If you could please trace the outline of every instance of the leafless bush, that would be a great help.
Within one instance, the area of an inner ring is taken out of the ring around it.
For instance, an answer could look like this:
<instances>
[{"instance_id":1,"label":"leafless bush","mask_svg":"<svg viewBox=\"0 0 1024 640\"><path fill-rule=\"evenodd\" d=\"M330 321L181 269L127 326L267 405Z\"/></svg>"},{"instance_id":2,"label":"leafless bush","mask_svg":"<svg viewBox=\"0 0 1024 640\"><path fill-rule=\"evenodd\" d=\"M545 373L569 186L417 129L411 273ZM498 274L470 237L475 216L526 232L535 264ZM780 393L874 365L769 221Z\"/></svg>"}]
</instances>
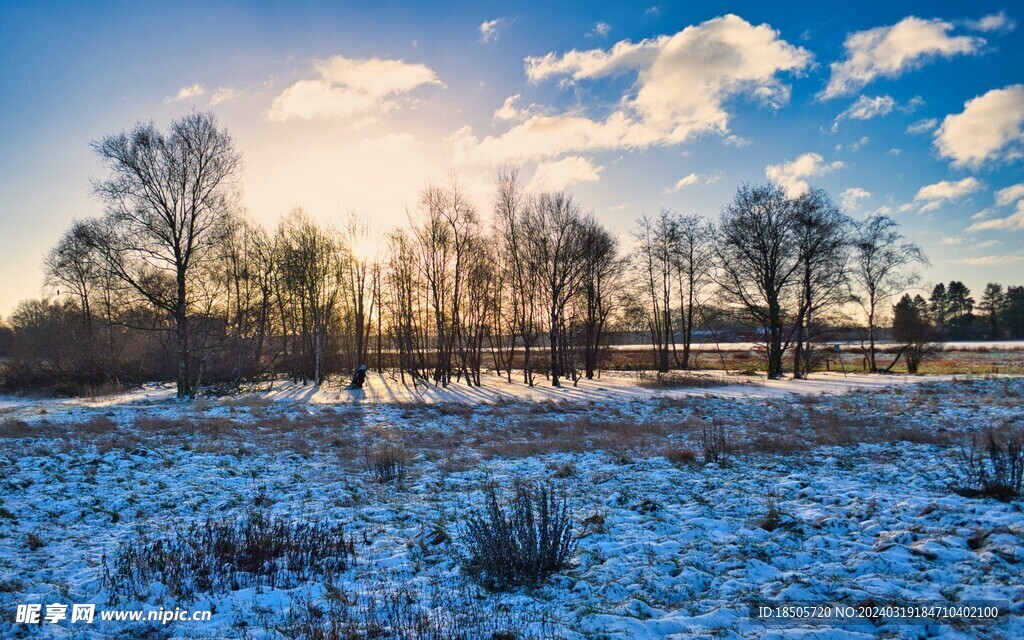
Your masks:
<instances>
[{"instance_id":1,"label":"leafless bush","mask_svg":"<svg viewBox=\"0 0 1024 640\"><path fill-rule=\"evenodd\" d=\"M663 448L662 455L673 464L678 466L689 465L695 463L697 459L697 454L694 450L687 447L671 446Z\"/></svg>"},{"instance_id":2,"label":"leafless bush","mask_svg":"<svg viewBox=\"0 0 1024 640\"><path fill-rule=\"evenodd\" d=\"M45 543L40 535L35 532L26 533L25 542L30 551L35 551L45 545Z\"/></svg>"},{"instance_id":3,"label":"leafless bush","mask_svg":"<svg viewBox=\"0 0 1024 640\"><path fill-rule=\"evenodd\" d=\"M143 535L122 543L110 559L104 555L102 584L111 594L112 604L122 599L145 599L152 583L160 583L175 600L190 601L199 593L217 594L257 586L290 588L312 581L333 584L341 573L347 570L356 553L353 539L344 535L342 525L325 521L293 522L257 509L251 513L231 519L196 522L155 539Z\"/></svg>"},{"instance_id":4,"label":"leafless bush","mask_svg":"<svg viewBox=\"0 0 1024 640\"><path fill-rule=\"evenodd\" d=\"M688 373L659 373L648 371L637 371L636 376L638 387L649 389L677 389L700 388L712 388L742 384L750 384L749 381L740 380Z\"/></svg>"},{"instance_id":5,"label":"leafless bush","mask_svg":"<svg viewBox=\"0 0 1024 640\"><path fill-rule=\"evenodd\" d=\"M404 450L393 446L387 446L374 449L367 449L364 453L365 463L378 483L389 483L395 481L401 482L405 477L407 468L407 455Z\"/></svg>"},{"instance_id":6,"label":"leafless bush","mask_svg":"<svg viewBox=\"0 0 1024 640\"><path fill-rule=\"evenodd\" d=\"M1019 496L1024 485L1024 432L1019 431L1007 433L1000 437L992 429L984 431L980 439L973 436L969 447L961 447L957 460L954 480L951 484L951 489L957 493L969 497L991 497L1004 501L1008 501Z\"/></svg>"},{"instance_id":7,"label":"leafless bush","mask_svg":"<svg viewBox=\"0 0 1024 640\"><path fill-rule=\"evenodd\" d=\"M573 526L571 505L566 497L558 498L551 484L542 484L531 487L521 485L516 488L516 493L506 506L500 505L494 485L487 488L485 512L472 514L467 519L462 536L466 549L462 563L465 571L485 587L498 590L521 586L534 586L541 583L551 575L567 567L576 547L572 533Z\"/></svg>"},{"instance_id":8,"label":"leafless bush","mask_svg":"<svg viewBox=\"0 0 1024 640\"><path fill-rule=\"evenodd\" d=\"M491 598L483 599L464 583L446 582L423 592L407 587L396 587L391 584L375 584L360 592L344 592L338 589L329 589L324 599L318 600L303 595L295 599L282 620L275 622L273 630L285 638L308 640L352 640L356 638L373 638L377 640L509 640L555 639L563 637L547 612L528 606L506 607Z\"/></svg>"},{"instance_id":9,"label":"leafless bush","mask_svg":"<svg viewBox=\"0 0 1024 640\"><path fill-rule=\"evenodd\" d=\"M722 464L726 463L732 450L731 444L723 427L719 425L714 425L709 428L705 426L702 431L702 436L701 447L704 463L707 464L711 463Z\"/></svg>"}]
</instances>

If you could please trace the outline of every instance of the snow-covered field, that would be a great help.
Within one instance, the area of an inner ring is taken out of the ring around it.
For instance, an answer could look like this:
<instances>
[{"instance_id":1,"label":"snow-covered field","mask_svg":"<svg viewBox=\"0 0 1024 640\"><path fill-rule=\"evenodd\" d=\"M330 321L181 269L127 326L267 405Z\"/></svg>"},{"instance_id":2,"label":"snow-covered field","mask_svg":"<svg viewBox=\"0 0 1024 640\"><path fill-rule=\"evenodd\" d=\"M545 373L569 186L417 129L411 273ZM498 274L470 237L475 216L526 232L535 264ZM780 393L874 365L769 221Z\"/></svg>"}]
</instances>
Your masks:
<instances>
[{"instance_id":1,"label":"snow-covered field","mask_svg":"<svg viewBox=\"0 0 1024 640\"><path fill-rule=\"evenodd\" d=\"M246 392L222 401L200 400L197 406L215 410L237 404L296 404L301 405L441 403L454 403L467 405L490 404L512 401L547 402L621 402L650 399L702 396L712 393L718 397L755 398L779 397L795 394L843 393L852 390L886 389L919 383L926 378L903 375L884 376L855 373L815 373L807 380L769 380L764 377L729 375L716 371L703 371L698 375L713 387L648 388L639 384L636 375L622 372L606 372L597 380L581 380L575 387L570 381L555 389L542 377L538 376L535 386L529 387L514 377L512 382L495 374L485 374L483 386L469 386L457 381L446 388L430 385L403 383L395 376L370 373L363 391L344 390L344 383L315 386L282 381L255 386ZM29 396L0 396L0 418L34 421L42 416L49 421L77 421L100 410L104 412L174 416L183 409L175 399L174 384L152 384L145 387L120 394L89 398L41 398ZM951 380L955 376L929 376L928 380Z\"/></svg>"},{"instance_id":2,"label":"snow-covered field","mask_svg":"<svg viewBox=\"0 0 1024 640\"><path fill-rule=\"evenodd\" d=\"M836 375L807 382L767 382L699 389L647 389L622 376L555 390L490 382L484 389L412 390L376 377L364 394L283 384L239 397L178 403L171 388L151 388L113 398L73 400L0 397L0 637L303 637L298 613L335 606L411 612L469 638L946 637L1024 638L1024 504L958 497L947 488L960 444L982 427L1024 427L1024 378L932 379ZM286 588L250 587L175 602L154 583L138 601L112 602L102 571L121 543L146 535L158 538L193 522L251 513L258 508L291 520L340 522L355 541L356 560L341 578L341 595L314 580ZM579 543L570 568L538 588L489 594L463 576L457 558L465 515L483 504L484 488L494 482L506 495L516 481L549 480L569 494ZM747 605L761 600L849 604L934 601L1002 600L1000 619L993 623L861 626L797 624L770 625L748 617ZM98 609L212 609L212 621L170 624L113 622L25 625L12 622L18 603L95 603ZM367 467L365 451L385 445L408 456L407 472L401 481L378 482ZM735 452L720 464L701 464L700 440L709 425L724 430Z\"/></svg>"}]
</instances>

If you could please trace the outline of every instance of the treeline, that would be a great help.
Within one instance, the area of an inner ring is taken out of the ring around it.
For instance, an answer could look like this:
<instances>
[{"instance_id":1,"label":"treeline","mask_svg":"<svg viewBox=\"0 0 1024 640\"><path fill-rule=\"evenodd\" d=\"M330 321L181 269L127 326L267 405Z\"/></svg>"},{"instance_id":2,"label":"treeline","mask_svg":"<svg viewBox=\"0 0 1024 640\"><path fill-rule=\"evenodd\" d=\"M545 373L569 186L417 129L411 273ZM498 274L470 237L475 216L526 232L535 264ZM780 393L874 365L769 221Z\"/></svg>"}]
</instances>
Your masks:
<instances>
[{"instance_id":1,"label":"treeline","mask_svg":"<svg viewBox=\"0 0 1024 640\"><path fill-rule=\"evenodd\" d=\"M94 187L106 210L102 217L76 221L45 258L47 287L55 296L21 303L0 332L1 379L9 387L95 386L174 378L183 397L201 388L286 375L302 383L317 383L365 364L418 384L481 383L484 370L533 385L541 375L552 385L594 376L603 364L610 329L643 327L651 336L654 369L689 368L694 336L724 324L741 325L763 346L768 375L780 376L786 356L798 378L815 368L832 333L858 305L867 319L864 347L869 368L877 371L875 336L897 297L918 281L914 266L926 262L922 251L900 234L896 223L883 215L855 223L820 189L792 198L775 185L742 185L717 224L668 211L638 220L629 251L568 193L527 193L514 167L499 171L488 212L478 209L455 177L449 184L424 187L406 225L378 241L355 215L338 227L319 225L300 209L292 210L270 231L240 213L237 180L241 159L231 138L208 112L176 120L166 132L148 123L93 143L110 173ZM1010 310L1019 287L985 297L978 309L997 308L991 330L1011 334L1022 326ZM959 289L943 321L960 328L963 309Z\"/></svg>"}]
</instances>

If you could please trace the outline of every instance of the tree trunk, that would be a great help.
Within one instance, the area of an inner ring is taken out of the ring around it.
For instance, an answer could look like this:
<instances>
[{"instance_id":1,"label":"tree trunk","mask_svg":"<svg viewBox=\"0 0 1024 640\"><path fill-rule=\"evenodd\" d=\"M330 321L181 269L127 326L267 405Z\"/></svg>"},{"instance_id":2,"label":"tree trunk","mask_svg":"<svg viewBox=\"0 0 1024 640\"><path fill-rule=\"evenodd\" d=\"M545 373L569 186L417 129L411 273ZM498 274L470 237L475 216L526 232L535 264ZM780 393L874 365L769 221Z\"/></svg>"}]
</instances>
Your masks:
<instances>
[{"instance_id":1,"label":"tree trunk","mask_svg":"<svg viewBox=\"0 0 1024 640\"><path fill-rule=\"evenodd\" d=\"M187 318L183 296L179 301L175 313L178 364L177 387L177 397L180 399L193 397L194 391L191 387L189 368L189 352ZM183 286L183 281L179 286L179 294Z\"/></svg>"}]
</instances>

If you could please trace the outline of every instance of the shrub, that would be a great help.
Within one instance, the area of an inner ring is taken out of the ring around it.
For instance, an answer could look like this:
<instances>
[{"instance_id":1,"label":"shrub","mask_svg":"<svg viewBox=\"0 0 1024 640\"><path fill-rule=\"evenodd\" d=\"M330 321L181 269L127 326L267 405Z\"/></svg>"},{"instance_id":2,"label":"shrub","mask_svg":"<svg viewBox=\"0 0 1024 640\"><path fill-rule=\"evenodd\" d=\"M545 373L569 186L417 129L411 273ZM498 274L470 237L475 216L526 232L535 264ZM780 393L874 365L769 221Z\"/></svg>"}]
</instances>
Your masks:
<instances>
[{"instance_id":1,"label":"shrub","mask_svg":"<svg viewBox=\"0 0 1024 640\"><path fill-rule=\"evenodd\" d=\"M275 637L298 638L305 640L349 640L368 638L385 640L557 640L565 637L545 605L518 603L513 607L492 598L480 598L475 587L460 581L445 581L419 589L411 585L399 587L381 581L352 591L328 590L324 598L317 599L301 594L293 598L285 614L274 623Z\"/></svg>"},{"instance_id":2,"label":"shrub","mask_svg":"<svg viewBox=\"0 0 1024 640\"><path fill-rule=\"evenodd\" d=\"M979 443L976 437L972 437L970 447L962 447L958 455L954 481L951 484L951 489L961 495L968 497L991 497L1004 501L1008 501L1021 495L1024 484L1024 433L1017 431L997 437L993 430L989 429L983 434Z\"/></svg>"},{"instance_id":3,"label":"shrub","mask_svg":"<svg viewBox=\"0 0 1024 640\"><path fill-rule=\"evenodd\" d=\"M532 486L518 486L514 497L504 506L500 505L494 485L487 488L485 512L470 515L464 527L463 535L466 552L463 558L463 569L486 588L499 590L520 586L537 586L553 574L567 567L576 547L572 532L573 527L571 505L566 497L558 498L550 484Z\"/></svg>"},{"instance_id":4,"label":"shrub","mask_svg":"<svg viewBox=\"0 0 1024 640\"><path fill-rule=\"evenodd\" d=\"M724 428L714 424L710 429L706 425L702 430L702 438L701 445L704 464L714 463L721 464L727 463L732 447L726 435Z\"/></svg>"},{"instance_id":5,"label":"shrub","mask_svg":"<svg viewBox=\"0 0 1024 640\"><path fill-rule=\"evenodd\" d=\"M667 459L673 464L679 466L690 465L696 462L697 458L697 453L692 449L685 447L680 447L670 446L663 449L662 454Z\"/></svg>"},{"instance_id":6,"label":"shrub","mask_svg":"<svg viewBox=\"0 0 1024 640\"><path fill-rule=\"evenodd\" d=\"M110 590L113 604L120 598L141 599L148 597L147 589L152 582L162 584L173 598L189 601L198 593L216 594L256 586L291 588L310 581L332 584L342 572L346 571L355 555L354 540L344 535L341 524L322 522L292 522L257 509L249 514L231 519L194 522L163 537L151 539L144 536L122 543L112 558L104 557L103 586Z\"/></svg>"},{"instance_id":7,"label":"shrub","mask_svg":"<svg viewBox=\"0 0 1024 640\"><path fill-rule=\"evenodd\" d=\"M647 371L637 371L636 376L638 386L647 389L675 389L712 388L744 384L748 384L750 382L714 376L680 372L668 373L654 373Z\"/></svg>"},{"instance_id":8,"label":"shrub","mask_svg":"<svg viewBox=\"0 0 1024 640\"><path fill-rule=\"evenodd\" d=\"M364 455L367 467L373 475L377 482L382 483L397 481L401 482L405 478L407 463L407 456L404 450L390 446L366 451Z\"/></svg>"},{"instance_id":9,"label":"shrub","mask_svg":"<svg viewBox=\"0 0 1024 640\"><path fill-rule=\"evenodd\" d=\"M35 551L42 547L45 543L39 534L34 532L29 532L26 536L25 541L26 545L31 551Z\"/></svg>"}]
</instances>

